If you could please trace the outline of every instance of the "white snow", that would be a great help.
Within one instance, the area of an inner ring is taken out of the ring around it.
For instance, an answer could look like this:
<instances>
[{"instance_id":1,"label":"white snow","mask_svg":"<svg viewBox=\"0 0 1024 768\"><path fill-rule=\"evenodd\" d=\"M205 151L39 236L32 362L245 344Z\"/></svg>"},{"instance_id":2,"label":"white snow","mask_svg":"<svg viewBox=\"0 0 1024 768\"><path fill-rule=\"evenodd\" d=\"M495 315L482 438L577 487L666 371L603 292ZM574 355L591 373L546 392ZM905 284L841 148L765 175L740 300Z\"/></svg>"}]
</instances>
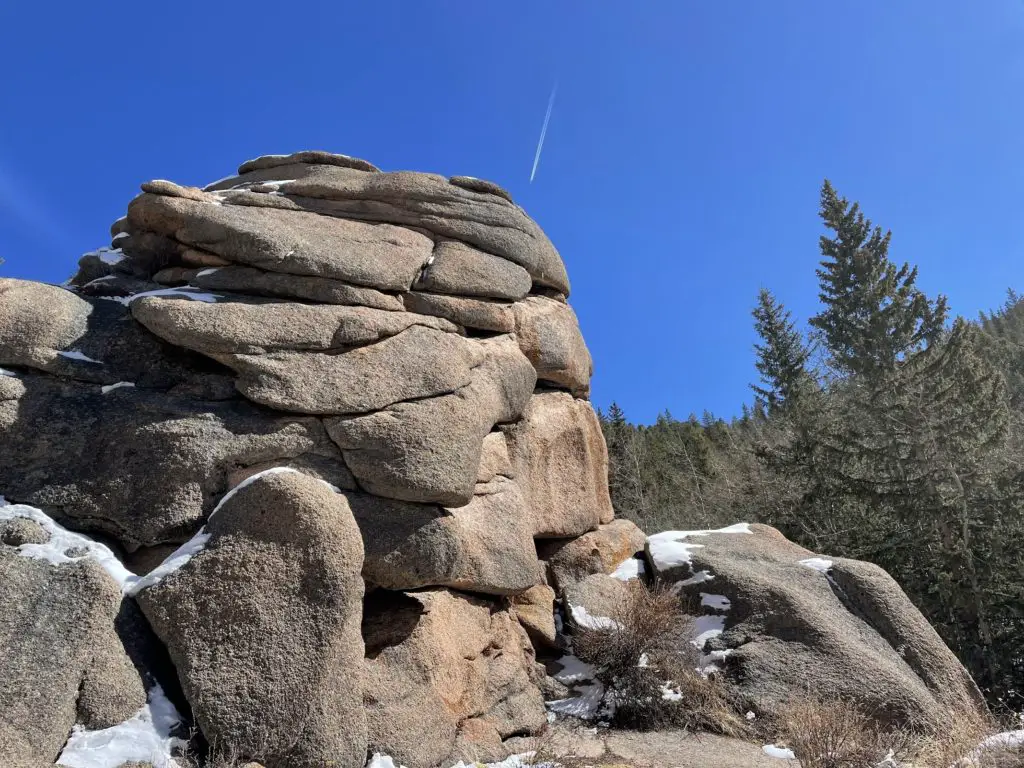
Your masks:
<instances>
[{"instance_id":1,"label":"white snow","mask_svg":"<svg viewBox=\"0 0 1024 768\"><path fill-rule=\"evenodd\" d=\"M592 719L597 715L604 697L604 685L596 679L596 669L591 665L583 662L575 656L568 654L557 660L563 669L553 675L554 679L577 690L577 696L546 702L548 710L559 715L576 717L582 719Z\"/></svg>"},{"instance_id":2,"label":"white snow","mask_svg":"<svg viewBox=\"0 0 1024 768\"><path fill-rule=\"evenodd\" d=\"M204 525L191 539L180 546L159 565L144 576L136 577L126 589L126 594L133 597L139 594L142 590L158 584L169 575L180 569L197 554L203 551L211 536Z\"/></svg>"},{"instance_id":3,"label":"white snow","mask_svg":"<svg viewBox=\"0 0 1024 768\"><path fill-rule=\"evenodd\" d=\"M522 754L513 755L499 762L491 763L485 763L475 762L467 764L461 761L450 768L557 768L556 764L549 762L538 763L532 762L536 752L527 752Z\"/></svg>"},{"instance_id":4,"label":"white snow","mask_svg":"<svg viewBox=\"0 0 1024 768\"><path fill-rule=\"evenodd\" d=\"M771 757L781 759L794 760L795 756L792 750L771 744L772 745L765 745L761 748L765 754Z\"/></svg>"},{"instance_id":5,"label":"white snow","mask_svg":"<svg viewBox=\"0 0 1024 768\"><path fill-rule=\"evenodd\" d=\"M706 593L701 592L701 605L716 610L727 611L731 608L731 603L729 599L722 595Z\"/></svg>"},{"instance_id":6,"label":"white snow","mask_svg":"<svg viewBox=\"0 0 1024 768\"><path fill-rule=\"evenodd\" d=\"M137 578L132 572L128 571L109 548L80 534L68 531L39 509L26 505L6 503L0 506L0 520L23 518L34 521L47 531L51 537L46 543L40 544L29 543L20 545L17 549L19 555L29 558L43 560L55 565L92 558L124 589ZM85 549L85 554L69 557L66 552L74 548Z\"/></svg>"},{"instance_id":7,"label":"white snow","mask_svg":"<svg viewBox=\"0 0 1024 768\"><path fill-rule=\"evenodd\" d=\"M198 277L207 275L215 273L221 268L215 267L213 268L209 268L203 269L198 272L196 276Z\"/></svg>"},{"instance_id":8,"label":"white snow","mask_svg":"<svg viewBox=\"0 0 1024 768\"><path fill-rule=\"evenodd\" d=\"M698 663L697 670L702 676L706 678L711 674L721 670L721 664L727 657L733 653L733 649L725 649L723 650L715 650L702 655Z\"/></svg>"},{"instance_id":9,"label":"white snow","mask_svg":"<svg viewBox=\"0 0 1024 768\"><path fill-rule=\"evenodd\" d=\"M204 549L211 537L205 524L191 539L183 544L166 558L161 564L142 577L136 577L126 589L126 595L135 596L144 589L154 586L181 568ZM207 523L222 507L242 489L252 484L261 478L269 475L283 473L298 473L298 470L287 467L274 467L257 473L245 479L224 495L207 519Z\"/></svg>"},{"instance_id":10,"label":"white snow","mask_svg":"<svg viewBox=\"0 0 1024 768\"><path fill-rule=\"evenodd\" d=\"M126 232L120 232L112 238L112 242L116 242L120 240L131 236Z\"/></svg>"},{"instance_id":11,"label":"white snow","mask_svg":"<svg viewBox=\"0 0 1024 768\"><path fill-rule=\"evenodd\" d=\"M102 247L96 250L83 254L83 258L89 256L96 256L103 262L109 265L115 265L121 262L125 257L123 251L119 248ZM114 237L114 241L121 239L122 235L126 235L127 233Z\"/></svg>"},{"instance_id":12,"label":"white snow","mask_svg":"<svg viewBox=\"0 0 1024 768\"><path fill-rule=\"evenodd\" d=\"M752 721L756 719L756 714L752 711L748 711L745 715L745 719L749 721Z\"/></svg>"},{"instance_id":13,"label":"white snow","mask_svg":"<svg viewBox=\"0 0 1024 768\"><path fill-rule=\"evenodd\" d=\"M694 625L694 637L690 642L701 651L710 640L722 634L725 627L725 616L705 615L696 618Z\"/></svg>"},{"instance_id":14,"label":"white snow","mask_svg":"<svg viewBox=\"0 0 1024 768\"><path fill-rule=\"evenodd\" d=\"M714 575L707 570L699 570L692 576L684 580L677 582L678 587L695 585L707 582L714 579Z\"/></svg>"},{"instance_id":15,"label":"white snow","mask_svg":"<svg viewBox=\"0 0 1024 768\"><path fill-rule=\"evenodd\" d=\"M62 351L58 352L58 355L69 359L96 364L102 364L101 361L93 359L85 355L80 350L70 350L68 351Z\"/></svg>"},{"instance_id":16,"label":"white snow","mask_svg":"<svg viewBox=\"0 0 1024 768\"><path fill-rule=\"evenodd\" d=\"M678 701L682 700L683 696L681 692L673 688L673 682L668 681L661 687L662 699L668 701Z\"/></svg>"},{"instance_id":17,"label":"white snow","mask_svg":"<svg viewBox=\"0 0 1024 768\"><path fill-rule=\"evenodd\" d=\"M189 286L173 287L142 292L120 299L126 305L140 298L165 296L168 297L178 297L208 303L215 303L222 297L218 295L199 291L199 290Z\"/></svg>"},{"instance_id":18,"label":"white snow","mask_svg":"<svg viewBox=\"0 0 1024 768\"><path fill-rule=\"evenodd\" d=\"M109 385L101 386L101 393L106 394L116 389L127 387L134 388L136 385L132 382L121 381L114 384Z\"/></svg>"},{"instance_id":19,"label":"white snow","mask_svg":"<svg viewBox=\"0 0 1024 768\"><path fill-rule=\"evenodd\" d=\"M641 558L636 557L632 557L622 562L612 573L611 576L616 579L623 581L628 581L639 578L645 573L645 565Z\"/></svg>"},{"instance_id":20,"label":"white snow","mask_svg":"<svg viewBox=\"0 0 1024 768\"><path fill-rule=\"evenodd\" d=\"M1 368L0 369L0 376L17 377L17 374L11 371Z\"/></svg>"},{"instance_id":21,"label":"white snow","mask_svg":"<svg viewBox=\"0 0 1024 768\"><path fill-rule=\"evenodd\" d=\"M834 563L830 560L822 558L815 557L799 561L801 565L819 572L825 574L833 567Z\"/></svg>"},{"instance_id":22,"label":"white snow","mask_svg":"<svg viewBox=\"0 0 1024 768\"><path fill-rule=\"evenodd\" d=\"M570 606L573 620L576 625L593 630L616 630L623 629L621 625L612 618L591 615L584 606Z\"/></svg>"},{"instance_id":23,"label":"white snow","mask_svg":"<svg viewBox=\"0 0 1024 768\"><path fill-rule=\"evenodd\" d=\"M366 768L404 768L404 766L398 766L391 757L380 753L375 753L367 764Z\"/></svg>"},{"instance_id":24,"label":"white snow","mask_svg":"<svg viewBox=\"0 0 1024 768\"><path fill-rule=\"evenodd\" d=\"M691 550L705 546L684 541L691 537L702 537L717 533L726 534L739 533L752 534L748 523L739 523L721 529L711 530L677 531L665 531L648 537L648 549L654 568L659 571L691 564Z\"/></svg>"},{"instance_id":25,"label":"white snow","mask_svg":"<svg viewBox=\"0 0 1024 768\"><path fill-rule=\"evenodd\" d=\"M171 736L171 732L181 723L181 717L172 703L167 699L159 685L154 685L149 692L149 702L131 718L113 727L91 732L76 725L56 764L68 768L117 768L128 761L150 762L155 768L179 768L172 756L173 750L186 747L187 741Z\"/></svg>"}]
</instances>

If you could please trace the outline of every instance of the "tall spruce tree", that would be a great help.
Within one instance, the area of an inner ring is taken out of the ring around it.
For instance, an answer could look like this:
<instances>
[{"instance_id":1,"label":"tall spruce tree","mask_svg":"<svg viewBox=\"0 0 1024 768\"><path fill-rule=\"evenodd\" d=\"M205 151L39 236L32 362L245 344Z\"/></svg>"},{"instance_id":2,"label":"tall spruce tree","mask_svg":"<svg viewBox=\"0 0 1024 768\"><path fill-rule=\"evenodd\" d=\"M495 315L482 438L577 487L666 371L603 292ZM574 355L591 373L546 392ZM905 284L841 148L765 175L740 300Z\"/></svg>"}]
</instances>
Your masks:
<instances>
[{"instance_id":1,"label":"tall spruce tree","mask_svg":"<svg viewBox=\"0 0 1024 768\"><path fill-rule=\"evenodd\" d=\"M757 304L752 312L755 322L755 328L761 340L755 347L756 355L755 366L761 378L762 385L751 385L759 402L771 413L790 405L813 384L807 369L807 364L810 354L801 334L796 328L790 314L769 290L761 288Z\"/></svg>"},{"instance_id":2,"label":"tall spruce tree","mask_svg":"<svg viewBox=\"0 0 1024 768\"><path fill-rule=\"evenodd\" d=\"M842 375L862 374L871 377L894 370L899 360L937 339L942 333L948 313L944 295L930 301L916 286L917 268L905 264L898 267L887 257L892 233L883 231L864 216L858 204L839 196L829 181L825 179L821 191L819 215L833 236L821 235L819 244L823 258L817 271L824 310L810 319L811 326L819 330L830 353L832 366Z\"/></svg>"}]
</instances>

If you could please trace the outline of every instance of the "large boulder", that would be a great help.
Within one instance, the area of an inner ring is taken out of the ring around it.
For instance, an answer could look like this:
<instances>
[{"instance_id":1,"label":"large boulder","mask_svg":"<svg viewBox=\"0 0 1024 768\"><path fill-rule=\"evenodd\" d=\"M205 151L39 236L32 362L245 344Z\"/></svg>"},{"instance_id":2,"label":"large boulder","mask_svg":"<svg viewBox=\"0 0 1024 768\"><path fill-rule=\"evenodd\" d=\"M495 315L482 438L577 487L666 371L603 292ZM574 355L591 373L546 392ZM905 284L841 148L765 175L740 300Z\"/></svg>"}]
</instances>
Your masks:
<instances>
[{"instance_id":1,"label":"large boulder","mask_svg":"<svg viewBox=\"0 0 1024 768\"><path fill-rule=\"evenodd\" d=\"M0 504L0 653L0 753L4 765L35 762L53 764L74 725L93 730L112 727L130 718L147 703L145 679L132 660L145 650L133 645L127 627L139 619L132 606L123 600L121 585L103 566L114 565L112 553L62 529L34 507ZM117 575L128 576L121 568Z\"/></svg>"},{"instance_id":2,"label":"large boulder","mask_svg":"<svg viewBox=\"0 0 1024 768\"><path fill-rule=\"evenodd\" d=\"M395 404L375 413L357 417L329 419L325 422L329 434L341 449L347 465L363 489L375 495L401 500L441 504L453 507L464 506L473 497L485 439L495 426L520 418L534 388L536 373L511 337L503 336L479 341L485 355L483 363L471 370L471 383L451 394Z\"/></svg>"},{"instance_id":3,"label":"large boulder","mask_svg":"<svg viewBox=\"0 0 1024 768\"><path fill-rule=\"evenodd\" d=\"M513 305L516 335L522 349L536 369L540 380L568 390L577 397L586 397L589 393L593 366L592 359L581 334L576 314L568 304L541 296L532 296Z\"/></svg>"},{"instance_id":4,"label":"large boulder","mask_svg":"<svg viewBox=\"0 0 1024 768\"><path fill-rule=\"evenodd\" d=\"M386 754L409 768L431 768L460 759L485 760L504 758L503 740L518 734L536 732L546 724L544 705L539 687L532 644L512 613L488 601L445 590L433 590L406 594L380 591L368 597L363 622L366 651L364 700L366 707L370 750Z\"/></svg>"},{"instance_id":5,"label":"large boulder","mask_svg":"<svg viewBox=\"0 0 1024 768\"><path fill-rule=\"evenodd\" d=\"M363 557L362 540L345 498L325 483L295 471L270 471L250 479L226 498L205 525L203 548L176 569L139 583L138 602L169 651L195 719L207 740L231 754L260 760L269 768L290 765L335 765L341 768L362 768L367 750L360 681L363 652L360 624L364 586L360 574Z\"/></svg>"},{"instance_id":6,"label":"large boulder","mask_svg":"<svg viewBox=\"0 0 1024 768\"><path fill-rule=\"evenodd\" d=\"M318 467L324 479L341 487L354 488L353 480L320 421L312 418L283 418L241 401L210 402L133 387L110 389L40 376L0 377L0 433L4 447L4 460L0 464L0 488L9 499L33 504L62 519L116 538L127 549L188 539L229 486L229 476L243 467L293 461Z\"/></svg>"},{"instance_id":7,"label":"large boulder","mask_svg":"<svg viewBox=\"0 0 1024 768\"><path fill-rule=\"evenodd\" d=\"M533 535L539 538L558 538L575 537L596 529L602 523L611 522L614 516L608 489L608 463L607 450L597 417L589 403L562 392L540 392L531 398L521 420L508 426L509 448L516 474L526 493L533 515Z\"/></svg>"},{"instance_id":8,"label":"large boulder","mask_svg":"<svg viewBox=\"0 0 1024 768\"><path fill-rule=\"evenodd\" d=\"M363 536L366 553L363 574L368 583L389 589L413 589L429 586L444 586L478 593L504 595L521 593L540 581L542 574L530 532L530 517L518 485L512 480L498 476L489 482L478 484L470 503L457 509L404 502L363 494L347 494Z\"/></svg>"},{"instance_id":9,"label":"large boulder","mask_svg":"<svg viewBox=\"0 0 1024 768\"><path fill-rule=\"evenodd\" d=\"M790 698L812 694L825 699L854 701L880 719L895 725L940 728L954 716L981 715L986 710L981 695L968 673L894 581L884 570L865 562L821 557L786 540L776 529L761 525L739 525L717 531L670 531L649 537L647 550L655 578L674 584L708 612L697 621L697 634L691 641L703 651L706 663L721 666L731 691L747 708L771 715Z\"/></svg>"}]
</instances>

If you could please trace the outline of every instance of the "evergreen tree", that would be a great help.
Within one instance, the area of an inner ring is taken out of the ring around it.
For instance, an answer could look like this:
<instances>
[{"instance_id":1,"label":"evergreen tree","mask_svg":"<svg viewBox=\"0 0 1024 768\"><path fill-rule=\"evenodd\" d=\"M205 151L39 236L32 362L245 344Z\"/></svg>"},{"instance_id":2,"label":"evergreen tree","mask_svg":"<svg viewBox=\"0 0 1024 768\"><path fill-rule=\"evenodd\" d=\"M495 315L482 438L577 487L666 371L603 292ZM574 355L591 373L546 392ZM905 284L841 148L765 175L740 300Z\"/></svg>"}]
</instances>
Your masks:
<instances>
[{"instance_id":1,"label":"evergreen tree","mask_svg":"<svg viewBox=\"0 0 1024 768\"><path fill-rule=\"evenodd\" d=\"M763 386L751 385L759 402L770 412L780 409L792 402L811 385L811 378L806 368L810 353L800 333L795 327L788 310L766 289L761 289L758 296L758 302L752 313L755 320L755 328L763 343L755 344L756 356L755 366L761 377Z\"/></svg>"},{"instance_id":2,"label":"evergreen tree","mask_svg":"<svg viewBox=\"0 0 1024 768\"><path fill-rule=\"evenodd\" d=\"M810 325L821 332L836 370L843 375L861 374L870 377L893 370L902 358L937 339L943 331L948 311L944 295L931 302L916 286L917 270L905 263L898 268L888 257L891 232L884 233L863 215L857 202L852 204L838 195L827 179L822 186L820 216L833 236L821 235L819 244L823 259L817 272L824 309L810 320Z\"/></svg>"}]
</instances>

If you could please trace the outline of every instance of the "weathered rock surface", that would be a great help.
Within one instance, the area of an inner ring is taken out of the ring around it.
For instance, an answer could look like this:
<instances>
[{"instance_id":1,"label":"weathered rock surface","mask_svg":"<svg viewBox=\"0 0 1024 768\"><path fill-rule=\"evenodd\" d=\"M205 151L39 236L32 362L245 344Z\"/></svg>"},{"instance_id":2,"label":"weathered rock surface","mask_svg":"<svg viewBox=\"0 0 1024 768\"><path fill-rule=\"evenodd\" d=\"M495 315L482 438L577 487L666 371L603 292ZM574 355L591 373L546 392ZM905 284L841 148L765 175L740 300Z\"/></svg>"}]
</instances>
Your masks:
<instances>
[{"instance_id":1,"label":"weathered rock surface","mask_svg":"<svg viewBox=\"0 0 1024 768\"><path fill-rule=\"evenodd\" d=\"M388 752L411 768L467 759L501 760L519 737L539 731L547 722L533 647L556 647L554 604L534 537L558 537L560 545L611 520L605 445L587 394L592 363L565 298L570 288L562 260L546 236L498 184L468 177L383 172L357 158L317 151L265 156L243 164L237 176L204 189L151 180L111 229L111 246L84 255L66 288L0 278L0 495L33 505L65 524L114 539L124 562L143 575L138 602L169 651L148 664L172 665L177 676L156 675L210 743L273 768L287 764L363 768L367 747ZM23 732L0 717L0 751L49 765L73 723L99 727L136 713L142 689L121 679L135 667L99 666L113 687L100 686L80 645L86 641L59 621L20 657L42 665L47 644L61 643L53 704L28 694L11 710L39 727ZM44 598L91 590L86 605L107 605L81 564L50 566L45 583L10 550L40 544L41 532L23 520L0 520L0 557L18 561L1 579L25 576L26 609L10 620L17 626L53 608ZM150 633L134 601L119 598L119 639L138 665L123 615ZM0 678L0 704L21 693ZM597 568L580 552L566 568ZM0 626L0 647L28 648L5 636ZM366 586L365 659L360 631Z\"/></svg>"},{"instance_id":2,"label":"weathered rock surface","mask_svg":"<svg viewBox=\"0 0 1024 768\"><path fill-rule=\"evenodd\" d=\"M581 334L575 313L567 304L541 296L534 296L513 305L516 335L522 349L537 371L539 379L566 389L578 397L586 397L589 393L593 366L591 357Z\"/></svg>"},{"instance_id":3,"label":"weathered rock surface","mask_svg":"<svg viewBox=\"0 0 1024 768\"><path fill-rule=\"evenodd\" d=\"M379 412L354 418L326 420L327 431L344 453L346 463L362 488L376 495L400 500L437 503L454 507L466 505L472 497L481 460L483 441L496 424L514 421L523 413L535 383L535 372L510 336L480 341L485 353L485 362L473 369L471 383L449 395L393 405Z\"/></svg>"},{"instance_id":4,"label":"weathered rock surface","mask_svg":"<svg viewBox=\"0 0 1024 768\"><path fill-rule=\"evenodd\" d=\"M270 272L248 267L230 265L205 269L193 269L185 267L171 267L156 273L153 278L156 282L172 286L185 284L213 291L224 291L256 296L297 299L325 304L359 306L400 312L404 309L401 299L392 294L327 278L304 276Z\"/></svg>"},{"instance_id":5,"label":"weathered rock surface","mask_svg":"<svg viewBox=\"0 0 1024 768\"><path fill-rule=\"evenodd\" d=\"M644 550L647 536L630 520L619 519L574 539L555 539L538 541L537 549L539 557L547 563L548 572L552 575L554 584L559 590L563 590L593 574L611 574L625 561Z\"/></svg>"},{"instance_id":6,"label":"weathered rock surface","mask_svg":"<svg viewBox=\"0 0 1024 768\"><path fill-rule=\"evenodd\" d=\"M470 502L463 507L449 508L396 501L363 494L349 494L349 500L364 538L366 557L363 573L368 583L392 590L439 586L486 594L505 595L523 592L540 581L542 573L530 533L530 516L516 482L499 476L487 483L479 484Z\"/></svg>"},{"instance_id":7,"label":"weathered rock surface","mask_svg":"<svg viewBox=\"0 0 1024 768\"><path fill-rule=\"evenodd\" d=\"M108 728L129 718L147 702L144 683L117 631L120 623L128 621L119 585L92 559L84 558L56 563L27 556L21 545L45 545L51 537L36 523L16 516L19 506L0 506L0 518L4 533L0 538L0 651L0 745L5 764L53 763L75 724L91 729ZM63 553L55 551L49 556L59 558Z\"/></svg>"},{"instance_id":8,"label":"weathered rock surface","mask_svg":"<svg viewBox=\"0 0 1024 768\"><path fill-rule=\"evenodd\" d=\"M164 194L145 193L134 200L128 210L129 225L221 257L230 262L288 274L324 277L382 290L408 290L433 251L433 243L428 237L409 229L388 224L374 224L301 211L219 204L216 198L209 195L202 201Z\"/></svg>"},{"instance_id":9,"label":"weathered rock surface","mask_svg":"<svg viewBox=\"0 0 1024 768\"><path fill-rule=\"evenodd\" d=\"M513 614L487 601L444 590L434 590L407 594L380 592L369 596L364 614L363 631L366 642L365 694L370 750L382 752L410 768L429 768L461 758L476 760L480 752L472 754L474 744L493 749L503 739L516 734L537 731L547 722L543 702L538 686L532 645Z\"/></svg>"},{"instance_id":10,"label":"weathered rock surface","mask_svg":"<svg viewBox=\"0 0 1024 768\"><path fill-rule=\"evenodd\" d=\"M754 524L744 532L744 526L701 534L668 532L649 538L648 553L655 575L667 581L684 581L684 592L711 596L700 601L722 620L704 625L703 651L724 651L724 675L736 696L756 712L772 713L783 702L810 689L823 698L854 701L883 720L941 728L953 713L984 712L981 695L966 671L890 576L876 566L856 561L822 558L786 540L776 529ZM725 630L718 636L712 624Z\"/></svg>"},{"instance_id":11,"label":"weathered rock surface","mask_svg":"<svg viewBox=\"0 0 1024 768\"><path fill-rule=\"evenodd\" d=\"M335 765L345 768L360 768L365 760L366 734L358 675L364 654L360 627L363 594L361 538L345 498L322 482L297 472L278 472L261 476L226 499L205 526L210 538L201 552L155 585L141 590L138 601L157 634L166 644L197 722L207 739L240 756L258 759L269 768L287 765Z\"/></svg>"},{"instance_id":12,"label":"weathered rock surface","mask_svg":"<svg viewBox=\"0 0 1024 768\"><path fill-rule=\"evenodd\" d=\"M386 222L424 229L437 236L461 241L488 253L510 260L526 269L536 283L569 294L569 283L564 266L556 250L540 229L520 208L498 195L476 191L450 183L443 177L430 174L406 172L370 174L336 166L295 163L245 173L210 186L208 190L219 191L222 201L234 206L271 206L283 209L314 211L324 215Z\"/></svg>"},{"instance_id":13,"label":"weathered rock surface","mask_svg":"<svg viewBox=\"0 0 1024 768\"><path fill-rule=\"evenodd\" d=\"M562 538L578 536L596 529L602 522L610 522L613 516L607 481L607 450L597 417L589 403L561 392L542 392L533 396L520 421L508 427L509 448L516 474L526 492L534 518L533 536L540 538Z\"/></svg>"},{"instance_id":14,"label":"weathered rock surface","mask_svg":"<svg viewBox=\"0 0 1024 768\"><path fill-rule=\"evenodd\" d=\"M81 528L100 531L117 539L126 549L187 539L213 507L217 497L228 489L228 474L240 467L314 457L330 459L333 467L319 465L331 483L343 487L355 487L336 447L329 440L320 421L312 418L282 418L240 401L210 402L129 387L102 392L101 387L37 376L0 377L0 433L3 437L4 459L0 464L0 487L9 500L32 504L59 518L74 522Z\"/></svg>"}]
</instances>

